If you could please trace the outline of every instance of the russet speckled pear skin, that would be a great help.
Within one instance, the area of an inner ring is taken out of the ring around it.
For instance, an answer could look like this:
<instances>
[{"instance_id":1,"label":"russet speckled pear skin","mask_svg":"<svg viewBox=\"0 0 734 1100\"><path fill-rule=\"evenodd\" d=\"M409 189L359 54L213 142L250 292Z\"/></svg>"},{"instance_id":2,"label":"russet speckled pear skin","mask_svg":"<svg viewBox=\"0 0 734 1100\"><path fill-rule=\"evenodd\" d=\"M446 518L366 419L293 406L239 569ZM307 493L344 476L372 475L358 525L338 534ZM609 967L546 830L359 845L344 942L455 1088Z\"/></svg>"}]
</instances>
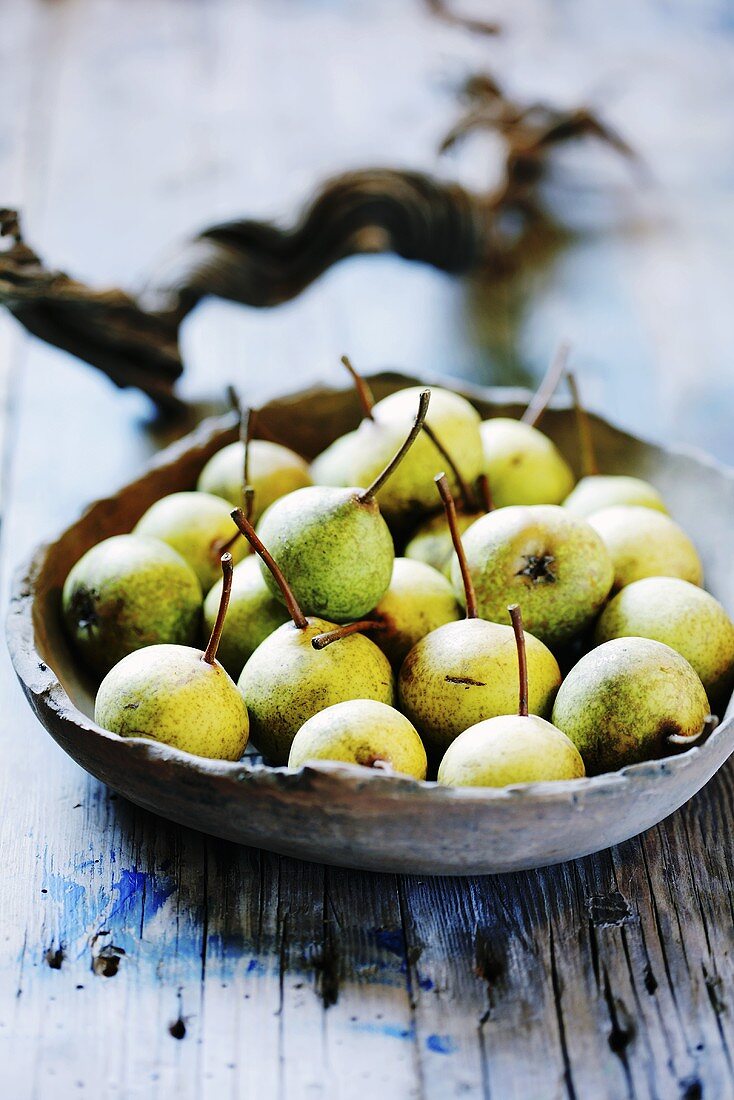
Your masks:
<instances>
[{"instance_id":1,"label":"russet speckled pear skin","mask_svg":"<svg viewBox=\"0 0 734 1100\"><path fill-rule=\"evenodd\" d=\"M185 559L197 575L203 591L207 592L221 576L219 548L236 532L230 516L231 506L223 499L204 492L178 492L159 499L143 515L134 528L134 533L160 539L169 545ZM229 548L235 563L243 558L249 551L245 540L239 539Z\"/></svg>"},{"instance_id":2,"label":"russet speckled pear skin","mask_svg":"<svg viewBox=\"0 0 734 1100\"><path fill-rule=\"evenodd\" d=\"M407 718L394 708L375 700L360 699L342 702L329 707L310 718L297 733L290 750L289 767L297 768L312 760L329 760L374 767L380 763L388 764L391 770L418 779L425 779L427 768L426 752L418 734Z\"/></svg>"},{"instance_id":3,"label":"russet speckled pear skin","mask_svg":"<svg viewBox=\"0 0 734 1100\"><path fill-rule=\"evenodd\" d=\"M119 535L106 539L86 552L69 572L63 588L62 607L66 629L74 645L88 666L103 674L130 652L158 643L191 644L197 640L201 616L202 591L198 579L185 560L164 542L135 535Z\"/></svg>"},{"instance_id":4,"label":"russet speckled pear skin","mask_svg":"<svg viewBox=\"0 0 734 1100\"><path fill-rule=\"evenodd\" d=\"M394 558L392 537L375 501L361 501L358 496L364 490L313 486L298 490L275 502L264 514L258 526L258 534L285 575L298 602L305 614L325 617L336 624L363 618L379 601L389 586ZM266 583L277 598L282 599L279 587L266 566L261 563L260 567Z\"/></svg>"},{"instance_id":5,"label":"russet speckled pear skin","mask_svg":"<svg viewBox=\"0 0 734 1100\"><path fill-rule=\"evenodd\" d=\"M576 515L585 518L605 508L620 505L639 506L666 513L667 509L662 497L654 487L642 479L625 475L590 475L580 479L577 484L563 502L563 506Z\"/></svg>"},{"instance_id":6,"label":"russet speckled pear skin","mask_svg":"<svg viewBox=\"0 0 734 1100\"><path fill-rule=\"evenodd\" d=\"M567 780L584 777L585 773L583 760L571 740L552 724L537 716L502 715L479 723L464 731L449 747L438 769L438 784L450 786L502 787L520 783Z\"/></svg>"},{"instance_id":7,"label":"russet speckled pear skin","mask_svg":"<svg viewBox=\"0 0 734 1100\"><path fill-rule=\"evenodd\" d=\"M254 439L249 442L248 459L248 481L254 490L252 523L254 523L269 505L286 494L312 484L307 463L295 452L279 444L264 440ZM212 456L203 469L197 483L197 489L225 499L234 507L242 507L243 501L244 444L239 440L226 446Z\"/></svg>"},{"instance_id":8,"label":"russet speckled pear skin","mask_svg":"<svg viewBox=\"0 0 734 1100\"><path fill-rule=\"evenodd\" d=\"M485 457L485 467L496 508L513 505L560 504L574 487L574 476L571 468L552 441L535 427L510 418L496 417L482 422L480 429Z\"/></svg>"},{"instance_id":9,"label":"russet speckled pear skin","mask_svg":"<svg viewBox=\"0 0 734 1100\"><path fill-rule=\"evenodd\" d=\"M247 710L234 682L218 662L207 663L198 649L175 645L155 645L128 655L110 671L100 685L95 704L95 720L100 726L124 737L147 737L197 755L214 759L239 760L247 744L249 727Z\"/></svg>"},{"instance_id":10,"label":"russet speckled pear skin","mask_svg":"<svg viewBox=\"0 0 734 1100\"><path fill-rule=\"evenodd\" d=\"M597 646L614 638L635 636L662 642L679 652L690 663L701 679L711 704L720 711L725 708L734 686L734 625L721 604L710 594L697 586L679 578L652 577L642 579L626 586L610 601L597 623L595 638Z\"/></svg>"},{"instance_id":11,"label":"russet speckled pear skin","mask_svg":"<svg viewBox=\"0 0 734 1100\"><path fill-rule=\"evenodd\" d=\"M405 547L405 557L431 566L450 578L454 549L445 514L442 512L428 518L418 526ZM483 511L469 513L457 512L457 525L459 533L462 534L485 513Z\"/></svg>"},{"instance_id":12,"label":"russet speckled pear skin","mask_svg":"<svg viewBox=\"0 0 734 1100\"><path fill-rule=\"evenodd\" d=\"M235 681L239 676L245 663L261 642L279 626L289 620L289 615L284 605L275 599L265 582L260 571L257 558L253 555L240 562L233 571L231 596L216 656ZM207 635L212 631L217 616L223 584L221 579L209 592L204 602L204 624Z\"/></svg>"},{"instance_id":13,"label":"russet speckled pear skin","mask_svg":"<svg viewBox=\"0 0 734 1100\"><path fill-rule=\"evenodd\" d=\"M249 710L253 742L269 762L280 765L287 762L293 738L304 722L323 709L336 703L357 698L371 698L390 705L394 703L394 680L389 662L380 649L365 635L354 634L334 642L318 651L310 643L315 636L333 629L335 623L310 617L307 628L300 629L291 622L286 623L263 641L244 666L238 685Z\"/></svg>"},{"instance_id":14,"label":"russet speckled pear skin","mask_svg":"<svg viewBox=\"0 0 734 1100\"><path fill-rule=\"evenodd\" d=\"M607 548L614 566L614 590L618 591L626 585L647 577L658 576L673 576L700 586L703 582L703 568L694 545L688 536L669 516L645 507L633 506L615 506L593 513L587 522L599 533Z\"/></svg>"},{"instance_id":15,"label":"russet speckled pear skin","mask_svg":"<svg viewBox=\"0 0 734 1100\"><path fill-rule=\"evenodd\" d=\"M466 729L487 718L512 713L518 705L518 662L515 638L511 627L479 619L470 619L446 624L426 636L412 648L401 667L398 684L401 709L415 726L432 756L440 758L454 739ZM526 633L526 643L529 678L529 710L543 717L549 716L562 677L555 656L536 638Z\"/></svg>"},{"instance_id":16,"label":"russet speckled pear skin","mask_svg":"<svg viewBox=\"0 0 734 1100\"><path fill-rule=\"evenodd\" d=\"M394 666L398 666L413 646L424 636L444 624L459 619L462 613L451 584L445 576L423 562L395 558L390 586L369 616L383 623L384 629L373 633L374 640Z\"/></svg>"},{"instance_id":17,"label":"russet speckled pear skin","mask_svg":"<svg viewBox=\"0 0 734 1100\"><path fill-rule=\"evenodd\" d=\"M596 775L645 760L657 759L671 753L670 736L696 738L703 729L709 710L707 696L698 675L686 660L668 646L656 641L633 637L608 641L585 655L569 672L559 690L553 709L552 722L573 741L583 757L588 775Z\"/></svg>"},{"instance_id":18,"label":"russet speckled pear skin","mask_svg":"<svg viewBox=\"0 0 734 1100\"><path fill-rule=\"evenodd\" d=\"M508 603L519 603L526 629L549 646L565 644L592 624L608 595L613 582L613 566L608 552L601 538L587 522L572 515L558 505L509 506L489 513L469 528L462 539L476 593L479 617L497 622L506 622ZM457 560L452 565L452 582L461 599L464 590Z\"/></svg>"}]
</instances>

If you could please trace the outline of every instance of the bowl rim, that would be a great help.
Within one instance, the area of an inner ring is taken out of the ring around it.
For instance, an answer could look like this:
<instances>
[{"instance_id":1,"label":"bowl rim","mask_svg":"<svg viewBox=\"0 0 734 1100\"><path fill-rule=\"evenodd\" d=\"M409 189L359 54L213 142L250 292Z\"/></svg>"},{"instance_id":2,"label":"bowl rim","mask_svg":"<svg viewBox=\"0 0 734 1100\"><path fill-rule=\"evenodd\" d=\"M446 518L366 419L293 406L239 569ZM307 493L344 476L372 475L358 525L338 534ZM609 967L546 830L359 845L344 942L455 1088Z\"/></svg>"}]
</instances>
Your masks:
<instances>
[{"instance_id":1,"label":"bowl rim","mask_svg":"<svg viewBox=\"0 0 734 1100\"><path fill-rule=\"evenodd\" d=\"M503 787L447 787L431 781L340 762L314 761L295 768L248 763L247 756L237 761L211 760L148 738L124 738L98 725L76 706L54 672L38 651L34 626L35 583L55 545L90 512L136 486L158 470L173 466L182 455L204 448L237 423L234 412L207 417L192 430L157 453L134 478L106 496L88 504L56 536L37 545L29 561L17 567L12 580L6 623L6 638L13 668L34 710L47 709L62 722L76 726L82 736L91 736L116 745L118 750L133 754L153 767L164 763L240 789L254 785L297 788L317 780L345 788L368 788L383 799L397 798L432 799L436 804L457 803L474 806L532 804L575 804L593 797L602 797L636 780L675 775L693 767L702 756L718 756L728 739L734 750L734 695L716 727L688 749L667 757L631 764L613 772L570 780L521 783ZM417 378L393 370L365 375L370 382L399 383L399 388L426 384L450 388L468 398L488 404L523 404L529 399L528 391L514 387L484 387L449 378ZM627 432L612 421L592 412L593 418L619 435L665 455L686 459L709 469L734 485L734 470L695 446L662 447L659 443ZM349 386L318 384L273 398L261 408L297 402L320 393L348 393ZM569 402L556 400L548 412L569 410Z\"/></svg>"}]
</instances>

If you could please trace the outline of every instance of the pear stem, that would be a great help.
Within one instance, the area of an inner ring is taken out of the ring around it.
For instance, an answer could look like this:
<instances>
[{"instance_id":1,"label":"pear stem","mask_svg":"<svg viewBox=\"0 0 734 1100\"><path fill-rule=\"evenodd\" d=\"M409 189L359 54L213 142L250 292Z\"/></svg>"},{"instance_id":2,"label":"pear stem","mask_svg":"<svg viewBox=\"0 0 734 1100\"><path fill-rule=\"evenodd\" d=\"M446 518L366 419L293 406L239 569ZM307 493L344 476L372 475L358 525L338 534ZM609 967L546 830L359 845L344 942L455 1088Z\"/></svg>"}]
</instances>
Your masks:
<instances>
[{"instance_id":1,"label":"pear stem","mask_svg":"<svg viewBox=\"0 0 734 1100\"><path fill-rule=\"evenodd\" d=\"M340 640L353 634L370 630L385 630L385 624L381 622L372 620L360 620L352 623L341 625L327 632L315 636L311 643L314 649L321 650L336 641Z\"/></svg>"},{"instance_id":2,"label":"pear stem","mask_svg":"<svg viewBox=\"0 0 734 1100\"><path fill-rule=\"evenodd\" d=\"M252 525L242 510L238 508L231 511L231 517L241 533L245 536L253 549L260 557L270 571L280 589L286 606L295 626L299 629L305 629L308 625L308 621L300 607L286 579L277 563L260 539Z\"/></svg>"},{"instance_id":3,"label":"pear stem","mask_svg":"<svg viewBox=\"0 0 734 1100\"><path fill-rule=\"evenodd\" d=\"M343 355L340 360L350 374L354 382L356 391L358 396L364 419L374 420L373 409L375 403L373 394L371 388L362 375L353 366L348 356Z\"/></svg>"},{"instance_id":4,"label":"pear stem","mask_svg":"<svg viewBox=\"0 0 734 1100\"><path fill-rule=\"evenodd\" d=\"M216 618L207 646L202 656L202 660L211 665L214 664L222 633L231 593L233 570L233 559L230 553L226 552L221 555L221 564L223 576L223 586Z\"/></svg>"},{"instance_id":5,"label":"pear stem","mask_svg":"<svg viewBox=\"0 0 734 1100\"><path fill-rule=\"evenodd\" d=\"M243 492L244 502L244 513L248 521L251 522L252 518L255 491L252 486L246 485ZM226 542L217 544L217 553L222 553L229 552L241 537L241 533L238 529Z\"/></svg>"},{"instance_id":6,"label":"pear stem","mask_svg":"<svg viewBox=\"0 0 734 1100\"><path fill-rule=\"evenodd\" d=\"M524 423L532 427L537 426L546 411L551 400L565 372L570 352L570 344L564 340L559 345L537 390L520 419Z\"/></svg>"},{"instance_id":7,"label":"pear stem","mask_svg":"<svg viewBox=\"0 0 734 1100\"><path fill-rule=\"evenodd\" d=\"M571 395L576 418L581 458L582 473L586 476L596 476L600 473L594 445L591 424L586 410L581 401L579 388L575 374L571 371L566 371L566 379Z\"/></svg>"},{"instance_id":8,"label":"pear stem","mask_svg":"<svg viewBox=\"0 0 734 1100\"><path fill-rule=\"evenodd\" d=\"M489 479L487 473L483 473L478 476L476 484L480 502L486 513L490 513L494 510L495 506L492 495Z\"/></svg>"},{"instance_id":9,"label":"pear stem","mask_svg":"<svg viewBox=\"0 0 734 1100\"><path fill-rule=\"evenodd\" d=\"M429 405L431 393L430 389L425 389L420 395L418 411L410 431L404 442L388 464L367 489L358 495L358 500L362 503L369 503L394 472L410 449L423 428Z\"/></svg>"},{"instance_id":10,"label":"pear stem","mask_svg":"<svg viewBox=\"0 0 734 1100\"><path fill-rule=\"evenodd\" d=\"M430 425L423 423L423 430L438 451L450 470L458 486L465 511L469 512L473 510L474 502L467 484L460 472L454 460L448 451L439 439Z\"/></svg>"},{"instance_id":11,"label":"pear stem","mask_svg":"<svg viewBox=\"0 0 734 1100\"><path fill-rule=\"evenodd\" d=\"M455 503L445 473L441 473L434 478L444 506L447 521L452 541L459 563L464 589L466 601L466 619L478 618L476 596L457 522Z\"/></svg>"},{"instance_id":12,"label":"pear stem","mask_svg":"<svg viewBox=\"0 0 734 1100\"><path fill-rule=\"evenodd\" d=\"M518 604L512 604L508 608L512 623L517 647L519 678L519 695L518 716L528 717L528 677L526 647L521 611Z\"/></svg>"}]
</instances>

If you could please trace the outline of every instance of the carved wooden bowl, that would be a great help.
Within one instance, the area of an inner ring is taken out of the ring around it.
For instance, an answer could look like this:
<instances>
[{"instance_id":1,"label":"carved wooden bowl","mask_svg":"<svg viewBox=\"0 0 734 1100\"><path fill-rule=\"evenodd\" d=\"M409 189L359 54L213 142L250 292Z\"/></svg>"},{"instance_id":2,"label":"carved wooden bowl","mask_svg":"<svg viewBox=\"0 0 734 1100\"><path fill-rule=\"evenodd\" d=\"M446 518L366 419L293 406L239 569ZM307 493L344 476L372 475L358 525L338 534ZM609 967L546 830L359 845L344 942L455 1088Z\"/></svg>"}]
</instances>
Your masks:
<instances>
[{"instance_id":1,"label":"carved wooden bowl","mask_svg":"<svg viewBox=\"0 0 734 1100\"><path fill-rule=\"evenodd\" d=\"M134 802L169 819L230 840L310 860L375 870L441 874L478 874L531 868L578 857L622 841L656 824L698 792L734 749L734 709L731 704L719 727L703 742L676 756L632 766L615 773L569 782L528 784L506 789L450 789L348 765L324 763L299 769L269 768L246 758L238 763L209 761L145 739L122 739L93 723L94 687L77 664L65 640L59 616L61 587L70 568L87 549L108 536L129 531L152 502L170 492L192 488L203 464L217 449L237 437L232 416L205 421L196 432L164 451L142 477L92 506L52 544L41 547L15 581L8 623L9 644L14 667L33 709L52 736L82 767ZM694 537L703 559L708 589L734 612L734 572L731 568L731 517L734 513L734 474L698 454L660 449L596 418L595 436L604 472L634 473L650 480L662 491L674 515ZM263 410L261 423L309 458L357 422L359 415L353 392L345 389L301 392L272 402ZM522 408L516 391L464 390L483 415L518 415ZM575 428L569 410L550 409L542 425L570 458L575 453ZM380 375L371 380L378 398L417 380L395 375Z\"/></svg>"}]
</instances>

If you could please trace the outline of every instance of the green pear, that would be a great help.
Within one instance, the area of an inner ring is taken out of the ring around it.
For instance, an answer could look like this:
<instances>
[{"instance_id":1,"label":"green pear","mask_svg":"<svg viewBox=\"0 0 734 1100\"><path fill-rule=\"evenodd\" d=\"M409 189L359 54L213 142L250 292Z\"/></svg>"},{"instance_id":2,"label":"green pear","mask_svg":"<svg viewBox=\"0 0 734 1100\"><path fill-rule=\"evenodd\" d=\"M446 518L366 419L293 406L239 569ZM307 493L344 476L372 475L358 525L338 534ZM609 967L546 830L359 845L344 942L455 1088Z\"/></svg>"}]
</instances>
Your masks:
<instances>
[{"instance_id":1,"label":"green pear","mask_svg":"<svg viewBox=\"0 0 734 1100\"><path fill-rule=\"evenodd\" d=\"M682 529L668 516L648 508L636 506L614 506L595 513L587 520L601 537L612 559L614 570L614 590L616 591L633 582L647 577L660 576L677 577L696 585L704 583L702 565L694 545Z\"/></svg>"},{"instance_id":2,"label":"green pear","mask_svg":"<svg viewBox=\"0 0 734 1100\"><path fill-rule=\"evenodd\" d=\"M256 556L249 556L234 568L231 597L218 652L218 659L232 677L238 679L245 663L261 642L279 626L289 620L289 615L284 605L272 595L261 574ZM204 622L207 630L211 630L215 621L220 599L223 581L219 581L209 592L204 602Z\"/></svg>"},{"instance_id":3,"label":"green pear","mask_svg":"<svg viewBox=\"0 0 734 1100\"><path fill-rule=\"evenodd\" d=\"M474 523L463 536L464 550L476 594L479 616L495 622L504 622L508 599L521 604L527 629L547 645L555 646L567 643L591 625L609 594L614 574L610 556L601 538L587 522L572 515L558 505L509 506L495 510ZM459 564L455 559L452 566L452 582L461 599L463 592Z\"/></svg>"},{"instance_id":4,"label":"green pear","mask_svg":"<svg viewBox=\"0 0 734 1100\"><path fill-rule=\"evenodd\" d=\"M221 549L232 537L231 508L226 500L203 492L177 492L162 498L151 505L135 526L133 533L159 539L168 544L184 558L195 572L204 591L208 591L219 577ZM238 540L231 548L234 561L240 560L246 554L246 544Z\"/></svg>"},{"instance_id":5,"label":"green pear","mask_svg":"<svg viewBox=\"0 0 734 1100\"><path fill-rule=\"evenodd\" d=\"M461 611L451 584L446 577L424 563L403 558L395 558L390 586L369 616L383 625L375 635L375 640L394 666L399 666L406 654L423 637L443 624L460 619Z\"/></svg>"},{"instance_id":6,"label":"green pear","mask_svg":"<svg viewBox=\"0 0 734 1100\"><path fill-rule=\"evenodd\" d=\"M242 756L247 743L249 726L247 710L234 682L216 659L216 651L226 611L232 568L231 554L221 557L225 580L217 623L204 652L187 646L168 644L153 645L129 654L110 670L101 683L95 702L95 721L104 728L123 737L149 738L193 754L214 759L237 760Z\"/></svg>"},{"instance_id":7,"label":"green pear","mask_svg":"<svg viewBox=\"0 0 734 1100\"><path fill-rule=\"evenodd\" d=\"M440 513L430 517L419 525L406 545L404 553L406 558L425 563L446 576L450 576L454 552L450 531L444 514ZM457 521L459 530L462 535L477 519L486 514L483 510L470 512L457 512Z\"/></svg>"},{"instance_id":8,"label":"green pear","mask_svg":"<svg viewBox=\"0 0 734 1100\"><path fill-rule=\"evenodd\" d=\"M307 613L339 623L360 618L377 604L390 584L394 558L392 537L375 498L380 489L395 473L421 433L431 393L423 390L413 426L385 467L367 489L314 486L301 489L275 502L262 517L257 531L287 578L296 599ZM260 565L266 582L276 596L281 595L278 584L264 563Z\"/></svg>"},{"instance_id":9,"label":"green pear","mask_svg":"<svg viewBox=\"0 0 734 1100\"><path fill-rule=\"evenodd\" d=\"M427 768L426 752L416 730L405 716L385 703L370 699L353 699L331 705L307 720L297 733L292 743L288 763L290 768L298 768L310 761L327 760L356 764L366 767L389 770L421 780L425 779Z\"/></svg>"},{"instance_id":10,"label":"green pear","mask_svg":"<svg viewBox=\"0 0 734 1100\"><path fill-rule=\"evenodd\" d=\"M367 484L376 477L404 435L410 422L420 390L416 388L409 388L390 395L374 405L371 418L364 418L358 429L350 449L353 459L349 470L351 484ZM392 523L414 519L435 507L435 492L432 479L446 464L441 452L425 431L417 439L407 459L377 494L378 503L387 520ZM480 419L478 413L463 397L441 388L432 388L431 405L426 422L437 440L451 455L466 482L473 484L483 470L483 452L479 429ZM449 471L449 477L457 492L459 487Z\"/></svg>"},{"instance_id":11,"label":"green pear","mask_svg":"<svg viewBox=\"0 0 734 1100\"><path fill-rule=\"evenodd\" d=\"M526 639L519 605L511 605L508 610L512 621L518 661L518 714L497 715L473 725L459 735L449 746L440 764L437 777L439 784L451 786L481 786L502 787L519 783L575 779L585 775L583 760L575 746L561 731L541 717L529 713L529 683Z\"/></svg>"},{"instance_id":12,"label":"green pear","mask_svg":"<svg viewBox=\"0 0 734 1100\"><path fill-rule=\"evenodd\" d=\"M121 535L106 539L86 552L69 572L63 588L62 605L64 621L70 639L86 663L97 672L104 673L130 652L159 643L191 644L196 641L201 617L202 588L192 569L171 547L158 540L135 535Z\"/></svg>"},{"instance_id":13,"label":"green pear","mask_svg":"<svg viewBox=\"0 0 734 1100\"><path fill-rule=\"evenodd\" d=\"M563 502L563 506L576 515L586 519L594 513L606 508L619 505L639 506L666 513L667 509L659 492L648 482L638 478L624 475L603 475L597 474L583 477Z\"/></svg>"},{"instance_id":14,"label":"green pear","mask_svg":"<svg viewBox=\"0 0 734 1100\"><path fill-rule=\"evenodd\" d=\"M584 762L570 739L551 723L537 716L501 715L479 722L459 735L448 748L438 769L438 784L449 786L502 787L515 784L576 779L585 776Z\"/></svg>"},{"instance_id":15,"label":"green pear","mask_svg":"<svg viewBox=\"0 0 734 1100\"><path fill-rule=\"evenodd\" d=\"M649 577L632 583L623 588L607 605L596 627L596 643L600 644L612 639L632 636L652 639L670 646L683 656L699 675L712 705L725 706L734 686L734 625L721 604L708 593L687 581L671 577Z\"/></svg>"},{"instance_id":16,"label":"green pear","mask_svg":"<svg viewBox=\"0 0 734 1100\"><path fill-rule=\"evenodd\" d=\"M552 720L575 744L582 756L589 774L599 774L642 761L667 756L673 744L694 744L704 728L709 714L709 706L705 690L696 672L680 654L662 642L634 637L609 640L585 655L567 675L556 697Z\"/></svg>"},{"instance_id":17,"label":"green pear","mask_svg":"<svg viewBox=\"0 0 734 1100\"><path fill-rule=\"evenodd\" d=\"M571 468L552 441L535 427L511 418L497 417L482 422L480 428L485 460L485 468L490 480L495 506L549 504L559 504L567 497L574 485L574 476Z\"/></svg>"},{"instance_id":18,"label":"green pear","mask_svg":"<svg viewBox=\"0 0 734 1100\"><path fill-rule=\"evenodd\" d=\"M306 617L277 562L240 509L235 509L231 517L272 575L292 620L279 627L262 642L246 662L237 684L249 710L253 741L265 757L274 764L286 764L294 737L302 725L315 714L333 704L356 698L375 699L388 705L394 702L394 683L391 667L385 655L370 639L355 631L376 625L372 623L355 623L339 628L332 622L316 617Z\"/></svg>"},{"instance_id":19,"label":"green pear","mask_svg":"<svg viewBox=\"0 0 734 1100\"><path fill-rule=\"evenodd\" d=\"M295 490L312 484L307 463L297 454L285 446L265 440L253 439L248 441L248 484L253 488L256 507L253 522L277 499ZM243 498L245 445L241 440L223 447L204 466L197 483L197 490L225 499L232 506L240 506Z\"/></svg>"},{"instance_id":20,"label":"green pear","mask_svg":"<svg viewBox=\"0 0 734 1100\"><path fill-rule=\"evenodd\" d=\"M512 627L477 618L475 595L468 570L465 565L462 541L456 523L456 513L446 478L436 479L444 502L465 587L466 619L445 624L423 637L408 653L400 670L398 684L400 708L416 727L431 755L440 759L450 743L467 728L487 718L512 712L515 705L519 672L517 647ZM531 711L542 716L550 715L554 697L561 681L560 669L554 655L535 637L526 635L526 652L531 684L529 706Z\"/></svg>"}]
</instances>

